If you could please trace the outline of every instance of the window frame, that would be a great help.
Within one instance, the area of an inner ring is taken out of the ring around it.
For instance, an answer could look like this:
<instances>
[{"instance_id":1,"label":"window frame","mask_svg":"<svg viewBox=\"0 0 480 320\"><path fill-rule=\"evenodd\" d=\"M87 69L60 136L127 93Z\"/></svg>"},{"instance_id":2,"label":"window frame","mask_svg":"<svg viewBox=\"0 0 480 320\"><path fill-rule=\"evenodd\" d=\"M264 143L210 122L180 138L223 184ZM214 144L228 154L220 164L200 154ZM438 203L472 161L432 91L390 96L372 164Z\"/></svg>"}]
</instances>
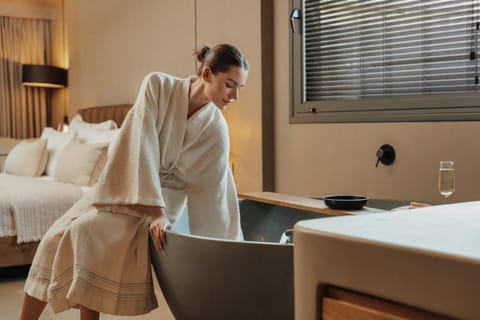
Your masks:
<instances>
[{"instance_id":1,"label":"window frame","mask_svg":"<svg viewBox=\"0 0 480 320\"><path fill-rule=\"evenodd\" d=\"M433 95L415 95L399 97L387 96L383 97L346 100L316 101L304 101L303 88L304 84L303 65L303 15L304 9L303 0L289 0L289 14L296 8L301 10L300 19L291 20L295 24L296 33L289 26L290 86L290 123L334 123L377 122L427 122L450 121L480 121L480 93L437 94Z\"/></svg>"}]
</instances>

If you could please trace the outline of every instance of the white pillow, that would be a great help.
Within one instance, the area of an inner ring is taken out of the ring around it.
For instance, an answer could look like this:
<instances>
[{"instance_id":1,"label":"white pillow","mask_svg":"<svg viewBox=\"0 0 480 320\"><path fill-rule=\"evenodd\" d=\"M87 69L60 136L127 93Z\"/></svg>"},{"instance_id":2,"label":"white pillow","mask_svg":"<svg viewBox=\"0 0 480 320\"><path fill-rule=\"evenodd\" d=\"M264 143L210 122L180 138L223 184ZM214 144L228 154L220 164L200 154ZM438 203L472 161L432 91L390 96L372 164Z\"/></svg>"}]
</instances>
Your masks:
<instances>
[{"instance_id":1,"label":"white pillow","mask_svg":"<svg viewBox=\"0 0 480 320\"><path fill-rule=\"evenodd\" d=\"M5 161L4 172L10 174L14 175L36 177L41 175L45 169L48 157L47 144L47 140L43 139L35 139L37 140L23 141L17 144L9 153Z\"/></svg>"},{"instance_id":2,"label":"white pillow","mask_svg":"<svg viewBox=\"0 0 480 320\"><path fill-rule=\"evenodd\" d=\"M81 130L93 129L98 130L107 130L119 128L118 127L114 120L107 120L103 122L99 123L93 123L85 122L81 116L81 115L77 114L71 121L68 129Z\"/></svg>"},{"instance_id":3,"label":"white pillow","mask_svg":"<svg viewBox=\"0 0 480 320\"><path fill-rule=\"evenodd\" d=\"M72 121L69 129L77 132L80 143L111 143L115 138L118 132L116 124L113 120L108 120L104 122L96 124L84 122L78 114Z\"/></svg>"},{"instance_id":4,"label":"white pillow","mask_svg":"<svg viewBox=\"0 0 480 320\"><path fill-rule=\"evenodd\" d=\"M78 142L78 136L75 131L61 132L54 129L50 127L47 127L43 130L40 138L48 141L47 145L48 153L48 162L45 170L47 175L53 176L55 168L58 162L58 159L63 150L66 146Z\"/></svg>"},{"instance_id":5,"label":"white pillow","mask_svg":"<svg viewBox=\"0 0 480 320\"><path fill-rule=\"evenodd\" d=\"M110 157L112 148L111 147L115 141L119 133L120 129L114 129L110 130L106 130L100 131L96 130L90 131L83 131L80 141L82 143L99 143L108 144L108 157L109 155Z\"/></svg>"},{"instance_id":6,"label":"white pillow","mask_svg":"<svg viewBox=\"0 0 480 320\"><path fill-rule=\"evenodd\" d=\"M60 155L58 163L53 176L54 180L61 182L72 183L81 186L88 186L93 172L103 150L107 146L104 144L84 144L77 143L66 146Z\"/></svg>"}]
</instances>

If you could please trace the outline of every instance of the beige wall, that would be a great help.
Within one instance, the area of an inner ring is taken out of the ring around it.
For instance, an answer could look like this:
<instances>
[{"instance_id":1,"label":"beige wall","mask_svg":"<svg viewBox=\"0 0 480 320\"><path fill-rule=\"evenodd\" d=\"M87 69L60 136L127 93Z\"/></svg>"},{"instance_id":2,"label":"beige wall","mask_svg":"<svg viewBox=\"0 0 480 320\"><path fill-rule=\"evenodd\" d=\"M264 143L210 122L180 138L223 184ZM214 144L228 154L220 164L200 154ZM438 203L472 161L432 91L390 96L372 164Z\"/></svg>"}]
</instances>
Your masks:
<instances>
[{"instance_id":1,"label":"beige wall","mask_svg":"<svg viewBox=\"0 0 480 320\"><path fill-rule=\"evenodd\" d=\"M69 114L74 115L78 109L91 106L133 102L143 77L151 71L162 71L180 76L186 76L194 73L194 60L191 54L194 49L194 2L190 0L142 0L141 2L129 0L68 0L66 6L70 71L69 102Z\"/></svg>"},{"instance_id":2,"label":"beige wall","mask_svg":"<svg viewBox=\"0 0 480 320\"><path fill-rule=\"evenodd\" d=\"M68 45L66 64L69 69L69 82L67 102L70 119L79 109L91 106L133 102L142 79L150 71L161 71L181 76L193 74L196 70L193 52L196 47L226 42L239 46L249 59L250 69L247 85L241 92L241 99L230 107L225 114L231 133L231 159L238 191L261 191L264 183L262 133L263 127L262 120L262 80L262 35L261 2L257 0L238 1L234 0L143 0L141 4L131 0L65 0L66 37ZM63 114L64 99L55 100L53 124L60 122ZM28 4L29 0L21 0Z\"/></svg>"},{"instance_id":3,"label":"beige wall","mask_svg":"<svg viewBox=\"0 0 480 320\"><path fill-rule=\"evenodd\" d=\"M480 147L476 142L480 134L480 122L474 122L349 124L289 124L289 106L288 13L288 1L275 1L274 13L275 21L274 51L275 55L275 121L275 129L276 191L286 193L302 195L322 195L340 193L364 194L372 197L402 199L411 199L430 202L443 202L437 190L437 174L440 160L454 160L457 174L457 190L450 200L455 201L480 200ZM390 143L396 150L397 158L391 167L381 166L375 169L376 151L383 143Z\"/></svg>"},{"instance_id":4,"label":"beige wall","mask_svg":"<svg viewBox=\"0 0 480 320\"><path fill-rule=\"evenodd\" d=\"M89 106L133 101L142 77L149 71L159 70L183 76L193 73L196 69L191 53L196 45L227 41L237 44L246 52L251 64L250 78L239 102L233 105L226 113L231 131L232 159L235 165L236 179L239 191L259 191L262 187L262 174L267 168L262 163L262 102L261 43L260 1L197 0L197 13L194 0L144 0L141 5L131 0L66 0L70 76L69 99L69 115L74 115L77 109ZM279 192L303 195L321 195L337 193L356 193L376 197L438 202L443 201L437 191L437 178L438 162L443 159L455 160L457 175L457 190L451 201L477 200L480 196L480 153L475 143L480 133L479 122L344 124L289 124L288 0L274 0L274 117L275 137L274 141L275 189ZM397 152L397 159L392 166L375 168L375 152L382 143L392 144ZM0 0L0 11L4 8L12 5L12 1Z\"/></svg>"},{"instance_id":5,"label":"beige wall","mask_svg":"<svg viewBox=\"0 0 480 320\"><path fill-rule=\"evenodd\" d=\"M240 99L227 109L224 114L229 125L231 140L231 161L233 165L235 179L238 191L262 191L262 137L261 133L262 123L262 100L261 84L262 80L261 65L260 0L246 0L242 1L232 0L197 0L197 42L200 47L206 44L210 45L223 42L231 43L239 47L247 57L250 65L246 87L240 91Z\"/></svg>"},{"instance_id":6,"label":"beige wall","mask_svg":"<svg viewBox=\"0 0 480 320\"><path fill-rule=\"evenodd\" d=\"M137 1L127 0L68 0L66 5L70 72L69 99L69 115L74 115L78 109L90 106L133 102L141 81L145 74L151 71L161 71L180 76L186 76L195 73L195 61L192 54L196 46L211 45L223 42L230 42L239 46L249 58L251 66L247 87L241 91L241 100L230 107L225 114L231 130L232 159L238 191L262 191L262 180L261 109L262 105L261 78L260 2L256 0L237 1L233 0L161 0L143 0L140 6Z\"/></svg>"}]
</instances>

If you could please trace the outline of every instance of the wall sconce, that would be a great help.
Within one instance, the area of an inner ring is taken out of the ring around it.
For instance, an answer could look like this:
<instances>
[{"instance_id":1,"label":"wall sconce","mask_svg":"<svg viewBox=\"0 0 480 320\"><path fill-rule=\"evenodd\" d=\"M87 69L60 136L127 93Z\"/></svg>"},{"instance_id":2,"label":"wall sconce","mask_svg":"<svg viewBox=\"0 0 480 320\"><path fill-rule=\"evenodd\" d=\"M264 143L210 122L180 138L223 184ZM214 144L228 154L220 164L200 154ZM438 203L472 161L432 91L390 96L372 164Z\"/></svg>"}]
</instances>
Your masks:
<instances>
[{"instance_id":1,"label":"wall sconce","mask_svg":"<svg viewBox=\"0 0 480 320\"><path fill-rule=\"evenodd\" d=\"M68 81L68 70L61 68L53 66L46 65L42 65L24 64L22 67L22 84L26 86L42 87L51 88L60 88L67 87Z\"/></svg>"}]
</instances>

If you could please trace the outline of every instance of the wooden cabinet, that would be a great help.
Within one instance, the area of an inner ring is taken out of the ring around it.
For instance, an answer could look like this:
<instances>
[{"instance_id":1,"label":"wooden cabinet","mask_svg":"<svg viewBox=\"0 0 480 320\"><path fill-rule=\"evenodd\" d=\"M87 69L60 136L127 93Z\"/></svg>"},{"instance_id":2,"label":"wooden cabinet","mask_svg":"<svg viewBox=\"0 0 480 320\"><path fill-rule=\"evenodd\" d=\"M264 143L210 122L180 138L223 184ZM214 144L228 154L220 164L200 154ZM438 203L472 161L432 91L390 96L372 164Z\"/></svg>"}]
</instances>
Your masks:
<instances>
[{"instance_id":1,"label":"wooden cabinet","mask_svg":"<svg viewBox=\"0 0 480 320\"><path fill-rule=\"evenodd\" d=\"M448 316L455 319L474 320L480 319L479 297L480 279L480 249L478 242L480 231L480 202L469 202L462 204L426 207L405 212L370 214L303 220L295 224L294 272L295 294L295 318L303 320L328 319L391 319L396 316L405 319L444 319ZM339 292L329 287L343 288Z\"/></svg>"},{"instance_id":2,"label":"wooden cabinet","mask_svg":"<svg viewBox=\"0 0 480 320\"><path fill-rule=\"evenodd\" d=\"M416 320L443 320L452 319L443 316L393 302L363 294L350 291L334 287L328 287L325 295L320 295L318 303L320 304L319 309L322 315L321 319L326 320L399 320L403 319Z\"/></svg>"}]
</instances>

